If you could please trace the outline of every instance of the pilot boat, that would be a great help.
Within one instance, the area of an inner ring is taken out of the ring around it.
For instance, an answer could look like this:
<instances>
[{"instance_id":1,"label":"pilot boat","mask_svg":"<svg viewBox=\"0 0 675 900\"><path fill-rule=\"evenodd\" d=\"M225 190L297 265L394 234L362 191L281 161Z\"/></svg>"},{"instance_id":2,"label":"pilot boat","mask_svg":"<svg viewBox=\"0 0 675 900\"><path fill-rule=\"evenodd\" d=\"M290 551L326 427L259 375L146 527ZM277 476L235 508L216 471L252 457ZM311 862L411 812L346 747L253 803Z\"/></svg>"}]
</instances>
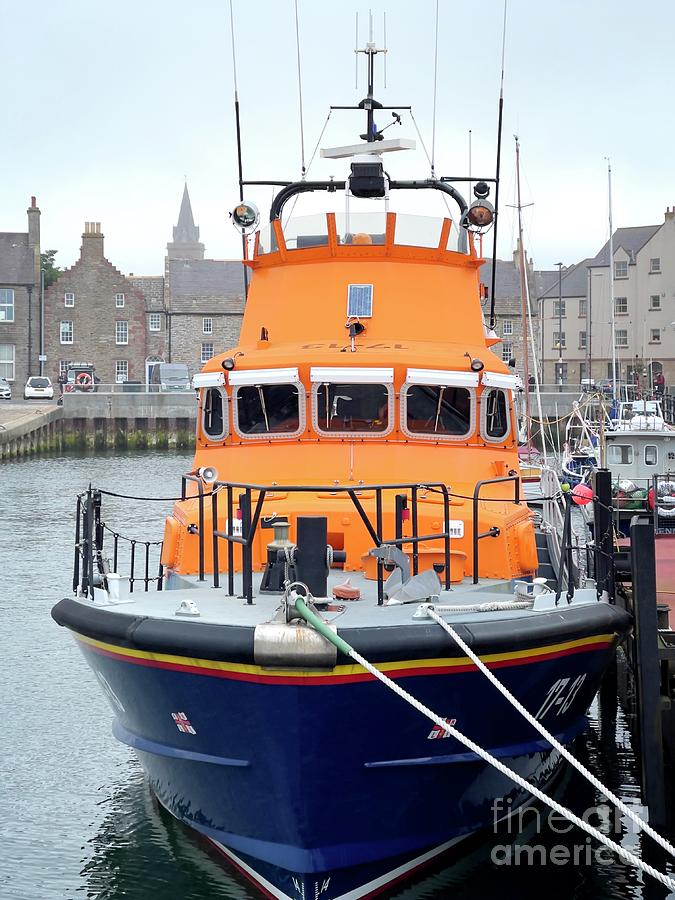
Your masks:
<instances>
[{"instance_id":1,"label":"pilot boat","mask_svg":"<svg viewBox=\"0 0 675 900\"><path fill-rule=\"evenodd\" d=\"M533 785L546 786L559 768L560 755L522 718L428 613L439 609L471 648L531 713L568 746L587 725L585 714L616 646L629 627L629 617L591 583L556 591L546 579L546 522L537 523L521 494L512 371L492 349L497 339L482 320L477 232L493 218L483 181L470 207L454 184L438 179L395 181L386 175L382 155L411 143L380 140L369 108L366 141L328 153L347 160L345 181L290 183L274 197L268 227L256 229L245 265L253 272L239 344L209 361L194 381L199 409L194 464L166 521L159 568L154 570L151 542L134 541L126 571L117 531L106 522L104 491L92 488L78 498L73 595L56 604L52 617L71 632L114 709L113 735L136 751L156 797L173 815L209 840L268 897L354 900L379 893L525 802L529 794L457 741L449 729L455 726ZM456 216L433 220L391 212L388 198L420 189L440 192L455 204ZM445 719L448 730L432 724L345 653L347 645ZM281 222L286 203L306 191L337 201L342 211ZM254 207L242 202L234 212L242 229L257 228ZM300 615L299 596L322 625L323 634ZM369 199L376 209L364 214L349 207L355 199Z\"/></svg>"}]
</instances>

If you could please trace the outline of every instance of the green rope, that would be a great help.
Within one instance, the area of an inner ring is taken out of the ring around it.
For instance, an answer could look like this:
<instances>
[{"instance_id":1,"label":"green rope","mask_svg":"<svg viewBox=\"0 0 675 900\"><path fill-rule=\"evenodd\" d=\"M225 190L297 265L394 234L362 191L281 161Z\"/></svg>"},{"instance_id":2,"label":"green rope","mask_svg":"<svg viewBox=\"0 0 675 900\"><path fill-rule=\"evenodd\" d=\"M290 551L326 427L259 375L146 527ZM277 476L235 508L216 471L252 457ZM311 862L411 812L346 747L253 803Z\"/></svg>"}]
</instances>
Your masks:
<instances>
[{"instance_id":1,"label":"green rope","mask_svg":"<svg viewBox=\"0 0 675 900\"><path fill-rule=\"evenodd\" d=\"M305 620L316 629L319 633L333 644L341 652L346 656L351 657L353 648L334 632L328 626L324 621L309 609L303 598L296 596L295 601L295 608Z\"/></svg>"}]
</instances>

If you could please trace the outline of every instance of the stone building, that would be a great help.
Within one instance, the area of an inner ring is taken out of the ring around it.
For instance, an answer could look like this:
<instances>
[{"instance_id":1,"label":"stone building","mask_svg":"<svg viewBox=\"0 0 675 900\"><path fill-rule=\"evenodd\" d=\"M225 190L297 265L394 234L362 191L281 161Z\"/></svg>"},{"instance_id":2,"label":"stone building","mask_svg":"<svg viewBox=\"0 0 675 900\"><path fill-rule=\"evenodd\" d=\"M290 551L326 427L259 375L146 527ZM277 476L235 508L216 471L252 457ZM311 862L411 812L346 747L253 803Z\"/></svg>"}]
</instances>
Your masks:
<instances>
[{"instance_id":1,"label":"stone building","mask_svg":"<svg viewBox=\"0 0 675 900\"><path fill-rule=\"evenodd\" d=\"M39 373L40 337L41 326L40 293L41 264L40 253L40 212L34 196L27 211L28 232L0 232L0 375L13 385L13 397L22 396L23 387L29 375Z\"/></svg>"},{"instance_id":2,"label":"stone building","mask_svg":"<svg viewBox=\"0 0 675 900\"><path fill-rule=\"evenodd\" d=\"M166 344L168 361L186 363L191 373L198 370L212 356L238 343L244 304L243 264L239 261L204 259L205 248L199 239L199 228L195 225L188 191L185 184L177 225L173 228L173 241L168 244L165 265L164 293L168 318Z\"/></svg>"},{"instance_id":3,"label":"stone building","mask_svg":"<svg viewBox=\"0 0 675 900\"><path fill-rule=\"evenodd\" d=\"M522 315L521 283L520 274L520 253L517 247L511 260L497 260L495 292L495 312L496 322L495 331L501 342L492 349L506 362L512 359L516 360L516 371L522 376L524 371L523 354L524 325ZM530 258L527 262L527 273L535 346L539 345L538 309L536 298L551 273L536 271L533 266L533 262ZM490 305L489 294L492 282L492 260L487 260L480 269L480 280L487 287L488 297L483 303L484 318L488 322ZM528 341L528 364L531 373L533 365L533 355Z\"/></svg>"},{"instance_id":4,"label":"stone building","mask_svg":"<svg viewBox=\"0 0 675 900\"><path fill-rule=\"evenodd\" d=\"M45 373L55 381L71 361L87 362L95 366L97 376L104 385L128 381L144 382L148 349L149 317L147 296L104 257L104 238L98 222L87 222L82 237L80 258L73 266L65 270L45 293L45 347L47 362ZM158 353L162 353L161 342L157 341Z\"/></svg>"},{"instance_id":5,"label":"stone building","mask_svg":"<svg viewBox=\"0 0 675 900\"><path fill-rule=\"evenodd\" d=\"M609 240L596 255L572 267L563 274L563 342L562 353L549 339L544 342L545 364L549 372L554 372L559 357L562 363L563 382L578 384L581 379L589 377L595 381L612 378L612 351L610 293L610 276L613 280L616 365L618 380L651 388L656 373L663 372L667 385L675 384L675 209L667 208L662 224L620 228L613 233L613 261L610 269ZM550 311L557 302L558 289L556 281L543 300ZM551 321L547 327L550 333L561 329ZM557 320L557 307L554 315L548 317Z\"/></svg>"}]
</instances>

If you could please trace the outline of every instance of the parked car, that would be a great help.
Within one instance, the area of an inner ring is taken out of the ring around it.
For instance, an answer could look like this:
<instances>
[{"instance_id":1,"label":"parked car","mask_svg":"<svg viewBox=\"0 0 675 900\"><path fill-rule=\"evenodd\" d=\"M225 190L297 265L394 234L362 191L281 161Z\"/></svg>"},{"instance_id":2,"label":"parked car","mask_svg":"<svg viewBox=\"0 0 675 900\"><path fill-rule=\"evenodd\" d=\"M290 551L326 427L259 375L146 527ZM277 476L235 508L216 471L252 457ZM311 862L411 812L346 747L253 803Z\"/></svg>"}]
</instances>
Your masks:
<instances>
[{"instance_id":1,"label":"parked car","mask_svg":"<svg viewBox=\"0 0 675 900\"><path fill-rule=\"evenodd\" d=\"M67 369L66 378L63 388L66 393L75 392L94 392L98 390L97 386L100 380L95 374L95 368L91 363L85 362L70 362Z\"/></svg>"},{"instance_id":2,"label":"parked car","mask_svg":"<svg viewBox=\"0 0 675 900\"><path fill-rule=\"evenodd\" d=\"M5 378L0 378L0 399L4 399L11 400L11 387Z\"/></svg>"},{"instance_id":3,"label":"parked car","mask_svg":"<svg viewBox=\"0 0 675 900\"><path fill-rule=\"evenodd\" d=\"M187 365L180 363L158 363L153 367L150 385L150 391L173 392L183 392L191 390L189 373Z\"/></svg>"},{"instance_id":4,"label":"parked car","mask_svg":"<svg viewBox=\"0 0 675 900\"><path fill-rule=\"evenodd\" d=\"M50 378L43 376L30 376L25 384L24 395L24 399L53 399L54 395L53 387Z\"/></svg>"}]
</instances>

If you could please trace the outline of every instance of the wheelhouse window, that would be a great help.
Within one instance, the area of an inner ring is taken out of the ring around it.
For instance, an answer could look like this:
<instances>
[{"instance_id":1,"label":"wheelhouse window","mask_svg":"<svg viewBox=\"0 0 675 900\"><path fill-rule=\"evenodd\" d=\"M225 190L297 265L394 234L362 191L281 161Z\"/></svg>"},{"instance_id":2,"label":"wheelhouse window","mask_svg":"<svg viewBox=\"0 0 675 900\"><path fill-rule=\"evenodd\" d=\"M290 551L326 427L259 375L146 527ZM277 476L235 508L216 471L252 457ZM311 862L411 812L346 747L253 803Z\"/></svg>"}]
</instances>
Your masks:
<instances>
[{"instance_id":1,"label":"wheelhouse window","mask_svg":"<svg viewBox=\"0 0 675 900\"><path fill-rule=\"evenodd\" d=\"M235 426L239 434L244 437L262 437L268 435L288 436L300 433L302 426L299 385L290 383L262 384L237 386L234 390L233 399L235 414Z\"/></svg>"},{"instance_id":2,"label":"wheelhouse window","mask_svg":"<svg viewBox=\"0 0 675 900\"><path fill-rule=\"evenodd\" d=\"M223 390L217 387L213 387L205 390L203 397L203 404L202 408L203 418L202 420L203 430L207 438L218 439L222 439L226 433L226 400Z\"/></svg>"},{"instance_id":3,"label":"wheelhouse window","mask_svg":"<svg viewBox=\"0 0 675 900\"><path fill-rule=\"evenodd\" d=\"M610 443L607 449L607 461L609 465L628 465L633 463L633 447L630 445L626 445Z\"/></svg>"},{"instance_id":4,"label":"wheelhouse window","mask_svg":"<svg viewBox=\"0 0 675 900\"><path fill-rule=\"evenodd\" d=\"M508 435L510 428L509 410L506 392L499 389L489 389L483 393L482 400L483 421L482 426L483 435L486 440L501 441Z\"/></svg>"},{"instance_id":5,"label":"wheelhouse window","mask_svg":"<svg viewBox=\"0 0 675 900\"><path fill-rule=\"evenodd\" d=\"M325 382L314 385L315 427L320 434L342 434L355 435L382 434L390 430L391 412L391 390L386 384L374 383L333 383Z\"/></svg>"},{"instance_id":6,"label":"wheelhouse window","mask_svg":"<svg viewBox=\"0 0 675 900\"><path fill-rule=\"evenodd\" d=\"M468 436L473 427L473 401L472 392L464 387L416 384L407 387L404 396L404 431L414 436L458 438Z\"/></svg>"},{"instance_id":7,"label":"wheelhouse window","mask_svg":"<svg viewBox=\"0 0 675 900\"><path fill-rule=\"evenodd\" d=\"M646 445L644 451L644 461L647 466L656 466L658 463L658 449L656 445Z\"/></svg>"}]
</instances>

